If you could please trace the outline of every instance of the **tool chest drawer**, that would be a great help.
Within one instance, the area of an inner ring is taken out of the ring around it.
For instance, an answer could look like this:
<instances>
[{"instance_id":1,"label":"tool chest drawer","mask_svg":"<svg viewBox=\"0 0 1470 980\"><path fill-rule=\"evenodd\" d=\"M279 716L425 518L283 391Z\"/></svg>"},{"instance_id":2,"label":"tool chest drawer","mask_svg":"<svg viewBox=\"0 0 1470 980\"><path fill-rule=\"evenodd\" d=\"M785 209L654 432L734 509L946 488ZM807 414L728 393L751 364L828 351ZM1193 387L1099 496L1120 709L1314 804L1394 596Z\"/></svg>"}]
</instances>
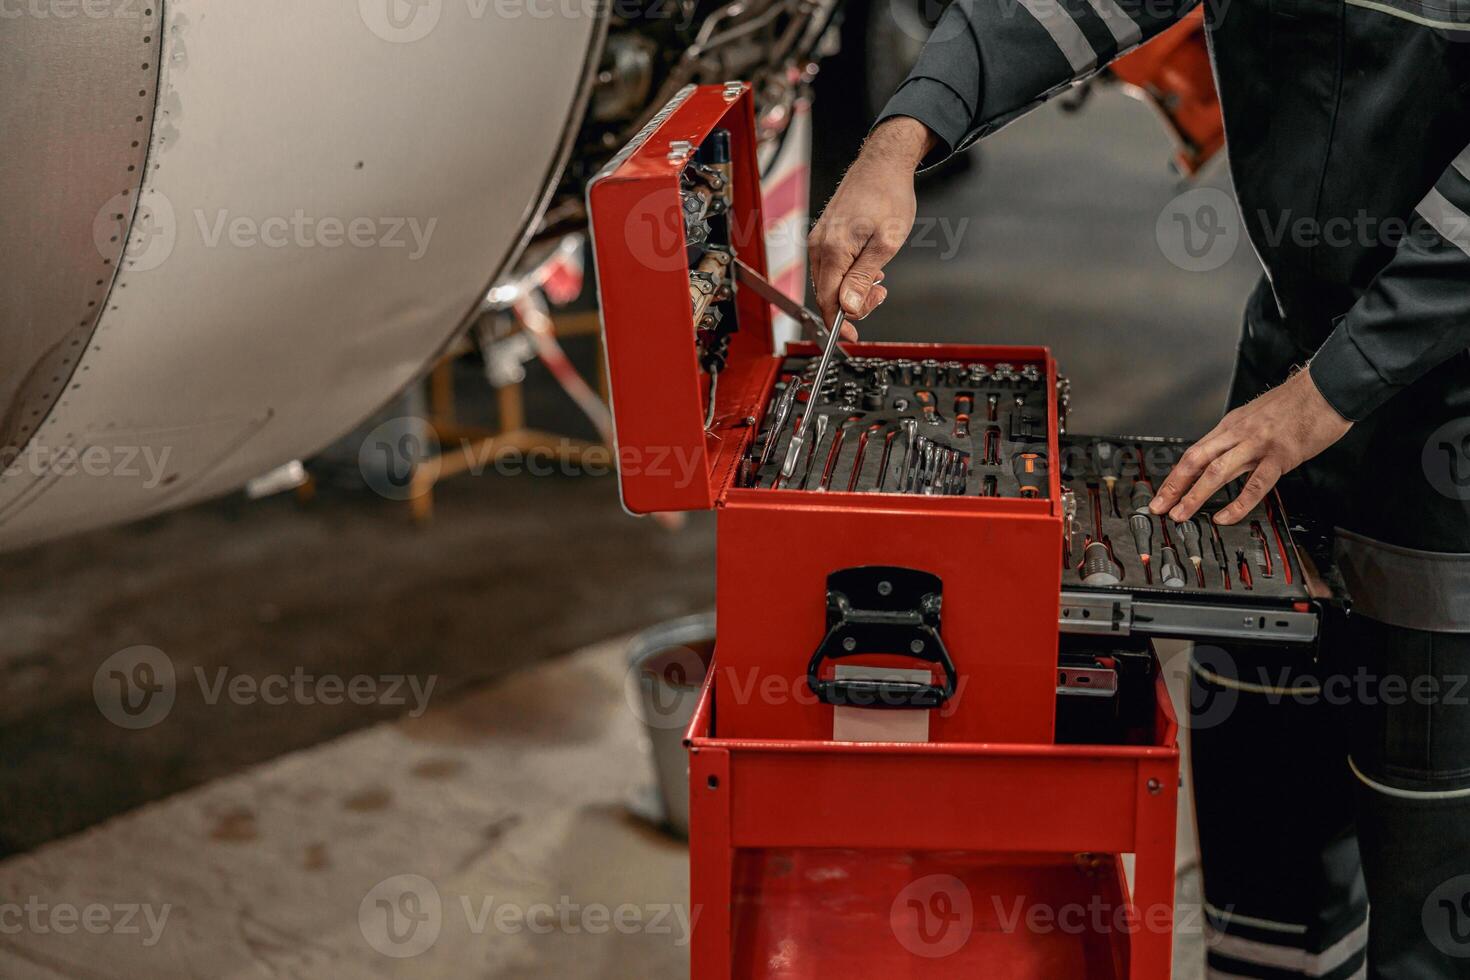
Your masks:
<instances>
[{"instance_id":1,"label":"tool chest drawer","mask_svg":"<svg viewBox=\"0 0 1470 980\"><path fill-rule=\"evenodd\" d=\"M1177 721L1147 640L1128 640L1120 646L1077 638L1075 649L1100 659L1128 658L1126 709L1100 726L1079 722L1083 741L1069 744L884 744L730 738L722 729L723 708L711 677L689 727L691 816L691 900L703 910L692 944L693 976L701 980L854 976L1004 977L1008 980L1071 978L1153 980L1169 975L1178 776ZM1017 903L1053 909L1103 909L1077 929L1035 929L1015 921ZM1135 855L1131 887L1123 871L1122 854ZM1101 732L1126 733L1122 742L1096 740Z\"/></svg>"},{"instance_id":2,"label":"tool chest drawer","mask_svg":"<svg viewBox=\"0 0 1470 980\"><path fill-rule=\"evenodd\" d=\"M1240 493L1242 478L1227 485L1190 521L1179 523L1147 511L1155 489L1191 444L1186 439L1067 435L1059 441L1064 520L1063 573L1059 623L1062 633L1113 636L1135 633L1183 638L1305 645L1317 639L1327 607L1345 608L1348 599L1325 546L1320 546L1316 530L1288 515L1278 492L1273 491L1243 520L1230 527L1216 525L1209 517Z\"/></svg>"}]
</instances>

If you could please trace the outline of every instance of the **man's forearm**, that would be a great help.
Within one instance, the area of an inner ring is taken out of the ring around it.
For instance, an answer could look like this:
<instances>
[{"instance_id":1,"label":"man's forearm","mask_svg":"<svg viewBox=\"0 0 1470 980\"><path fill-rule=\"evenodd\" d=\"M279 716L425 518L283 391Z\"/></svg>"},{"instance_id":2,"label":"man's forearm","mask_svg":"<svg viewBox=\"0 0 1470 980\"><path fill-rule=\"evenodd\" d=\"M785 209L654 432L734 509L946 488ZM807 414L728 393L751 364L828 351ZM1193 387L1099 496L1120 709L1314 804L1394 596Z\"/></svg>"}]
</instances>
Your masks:
<instances>
[{"instance_id":1,"label":"man's forearm","mask_svg":"<svg viewBox=\"0 0 1470 980\"><path fill-rule=\"evenodd\" d=\"M904 116L895 116L882 121L869 135L863 144L860 159L888 168L911 172L917 168L920 162L938 143L938 137L922 123L915 119Z\"/></svg>"}]
</instances>

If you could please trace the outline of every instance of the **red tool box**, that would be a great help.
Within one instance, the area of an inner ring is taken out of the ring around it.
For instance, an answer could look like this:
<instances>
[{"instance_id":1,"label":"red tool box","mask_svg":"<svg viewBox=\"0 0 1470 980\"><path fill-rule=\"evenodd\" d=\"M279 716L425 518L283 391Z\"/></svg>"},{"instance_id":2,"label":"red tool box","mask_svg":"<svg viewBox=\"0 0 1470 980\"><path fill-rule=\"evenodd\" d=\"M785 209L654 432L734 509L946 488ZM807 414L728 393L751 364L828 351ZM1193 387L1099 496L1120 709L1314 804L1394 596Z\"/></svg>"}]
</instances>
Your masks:
<instances>
[{"instance_id":1,"label":"red tool box","mask_svg":"<svg viewBox=\"0 0 1470 980\"><path fill-rule=\"evenodd\" d=\"M1316 625L1306 566L1276 510L1265 516L1282 560L1259 594L1205 579L1165 588L1128 567L1152 546L1124 547L1129 519L1096 488L1145 483L1179 446L1131 439L1132 469L1097 456L1094 442L1061 439L1066 389L1046 348L860 343L845 345L842 367L828 378L812 344L773 348L752 98L745 84L686 88L592 181L588 192L624 504L632 513L708 509L718 511L718 633L713 664L689 733L692 900L698 912L691 964L697 980L886 976L1160 980L1170 975L1178 766L1177 725L1147 634L1311 641ZM1093 531L1077 542L1076 494L1092 495ZM797 423L809 411L816 415L816 441L804 444ZM1121 855L1136 856L1130 888Z\"/></svg>"}]
</instances>

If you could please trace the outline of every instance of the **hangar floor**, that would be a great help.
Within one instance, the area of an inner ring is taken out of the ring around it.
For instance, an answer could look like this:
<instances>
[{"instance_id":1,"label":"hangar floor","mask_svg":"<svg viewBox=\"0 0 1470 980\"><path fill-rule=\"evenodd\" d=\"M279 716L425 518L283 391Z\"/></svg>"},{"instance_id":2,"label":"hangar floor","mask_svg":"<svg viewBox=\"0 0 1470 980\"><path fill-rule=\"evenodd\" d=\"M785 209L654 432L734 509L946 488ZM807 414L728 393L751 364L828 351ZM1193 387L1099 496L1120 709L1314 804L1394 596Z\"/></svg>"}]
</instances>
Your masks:
<instances>
[{"instance_id":1,"label":"hangar floor","mask_svg":"<svg viewBox=\"0 0 1470 980\"><path fill-rule=\"evenodd\" d=\"M108 943L0 936L0 973L7 976L236 975L337 976L335 958L364 956L352 907L331 904L389 874L428 868L448 894L489 890L474 869L495 868L518 894L578 894L599 902L634 880L635 902L676 901L682 884L682 851L630 825L619 806L643 763L631 761L633 724L620 702L616 647L587 646L712 603L713 523L699 514L678 534L622 515L610 478L485 478L443 484L433 525L414 528L398 504L332 493L303 508L287 498L247 504L237 499L8 556L0 572L0 842L0 895L52 895L56 901L200 901L199 913L169 937L180 959L137 961L125 970ZM919 207L939 245L911 248L890 267L891 298L865 337L1050 343L1074 380L1073 430L1197 434L1217 415L1229 373L1239 308L1256 272L1247 246L1210 276L1171 266L1154 238L1157 215L1181 189L1164 168L1169 150L1147 109L1107 92L1076 116L1045 108L986 143L982 174L925 188ZM383 725L403 708L245 703L181 694L167 721L142 731L121 731L99 714L91 685L100 662L113 652L140 643L163 649L185 677L304 671L317 675L435 674L431 713L419 721ZM571 942L553 952L445 943L446 975L503 978L680 975L682 950L640 934L627 946ZM429 975L380 956L353 975ZM162 801L80 836L67 836L158 799Z\"/></svg>"}]
</instances>

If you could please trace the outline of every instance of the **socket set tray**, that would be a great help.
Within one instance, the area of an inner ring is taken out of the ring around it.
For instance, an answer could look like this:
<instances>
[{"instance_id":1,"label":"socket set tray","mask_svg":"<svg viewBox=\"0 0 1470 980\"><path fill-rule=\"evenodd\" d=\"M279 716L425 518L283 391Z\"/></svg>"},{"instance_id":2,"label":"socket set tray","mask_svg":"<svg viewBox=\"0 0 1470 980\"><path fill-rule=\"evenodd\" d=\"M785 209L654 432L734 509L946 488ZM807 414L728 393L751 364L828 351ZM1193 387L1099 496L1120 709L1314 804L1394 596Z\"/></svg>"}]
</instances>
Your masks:
<instances>
[{"instance_id":1,"label":"socket set tray","mask_svg":"<svg viewBox=\"0 0 1470 980\"><path fill-rule=\"evenodd\" d=\"M1297 544L1294 527L1274 490L1245 519L1231 526L1216 525L1210 517L1240 493L1245 477L1229 482L1189 521L1180 523L1146 509L1154 491L1192 443L1154 437L1100 437L1065 435L1061 440L1064 529L1061 622L1063 632L1116 634L1134 632L1191 638L1223 638L1278 642L1310 642L1316 638L1320 616L1319 600L1339 598Z\"/></svg>"},{"instance_id":2,"label":"socket set tray","mask_svg":"<svg viewBox=\"0 0 1470 980\"><path fill-rule=\"evenodd\" d=\"M1046 497L1047 491L1046 445L1048 417L1054 399L1040 365L853 357L834 362L815 401L810 391L817 367L816 357L786 357L750 450L742 461L739 485L769 489L1006 497ZM815 412L809 442L798 455L794 471L784 478L781 469L798 424L810 404Z\"/></svg>"}]
</instances>

